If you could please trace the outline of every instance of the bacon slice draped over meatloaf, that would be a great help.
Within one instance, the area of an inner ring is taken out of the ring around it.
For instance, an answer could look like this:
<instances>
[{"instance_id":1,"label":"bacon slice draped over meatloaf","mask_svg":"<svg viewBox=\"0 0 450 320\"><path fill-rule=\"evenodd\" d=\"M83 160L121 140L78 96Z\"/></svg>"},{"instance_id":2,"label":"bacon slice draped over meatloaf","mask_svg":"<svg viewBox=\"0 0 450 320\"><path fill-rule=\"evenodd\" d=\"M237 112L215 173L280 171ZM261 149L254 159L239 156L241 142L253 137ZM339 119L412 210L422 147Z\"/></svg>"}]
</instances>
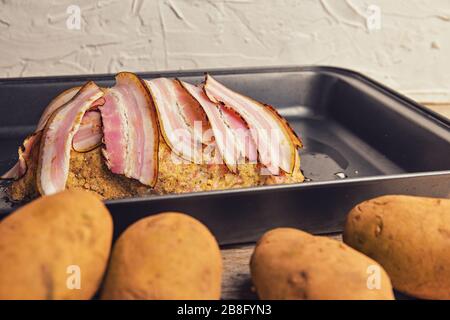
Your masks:
<instances>
[{"instance_id":1,"label":"bacon slice draped over meatloaf","mask_svg":"<svg viewBox=\"0 0 450 320\"><path fill-rule=\"evenodd\" d=\"M77 94L81 87L74 87L64 91L54 98L44 110L41 116L37 126L36 132L42 130L45 126L47 122L50 117L54 112L56 110L69 101Z\"/></svg>"},{"instance_id":2,"label":"bacon slice draped over meatloaf","mask_svg":"<svg viewBox=\"0 0 450 320\"><path fill-rule=\"evenodd\" d=\"M13 200L55 193L66 188L85 188L96 192L102 197L107 199L155 193L160 194L212 190L270 184L302 182L304 178L300 170L300 160L297 149L302 146L300 139L275 109L229 89L206 73L204 84L195 85L176 79L161 78L150 80L143 80L128 71L117 74L115 86L107 89L99 88L92 82L65 91L52 100L45 110L34 133L27 138L19 149L19 161L1 178L17 180L10 186L10 194ZM210 146L212 151L210 155L205 155ZM210 161L219 159L220 163Z\"/></svg>"},{"instance_id":3,"label":"bacon slice draped over meatloaf","mask_svg":"<svg viewBox=\"0 0 450 320\"><path fill-rule=\"evenodd\" d=\"M82 119L80 126L73 139L73 150L80 152L87 152L96 148L101 145L103 136L103 130L102 126L101 115L98 110L91 110L86 112Z\"/></svg>"},{"instance_id":4,"label":"bacon slice draped over meatloaf","mask_svg":"<svg viewBox=\"0 0 450 320\"><path fill-rule=\"evenodd\" d=\"M181 85L179 81L165 78L157 78L146 82L155 104L158 116L162 135L169 146L178 156L191 162L198 164L202 164L202 158L203 144L206 143L202 134L207 123L204 112L196 100L191 97Z\"/></svg>"},{"instance_id":5,"label":"bacon slice draped over meatloaf","mask_svg":"<svg viewBox=\"0 0 450 320\"><path fill-rule=\"evenodd\" d=\"M135 74L123 72L116 75L116 86L107 90L105 97L106 103L99 108L103 118L105 147L103 152L110 170L114 173L138 180L143 184L151 187L155 185L157 179L158 165L157 155L159 139L156 115L152 101L145 86Z\"/></svg>"},{"instance_id":6,"label":"bacon slice draped over meatloaf","mask_svg":"<svg viewBox=\"0 0 450 320\"><path fill-rule=\"evenodd\" d=\"M50 116L59 108L68 102L77 94L81 87L74 87L64 91L52 100L44 110L37 125L35 132L27 137L24 141L18 152L19 156L18 162L7 172L0 177L0 179L11 180L16 180L21 178L25 173L27 169L27 162L30 155L31 148L36 140L37 136L40 136ZM103 134L101 126L101 120L98 114L91 112L87 112L83 118L80 127L73 140L73 149L82 152L86 152L93 149L100 144ZM101 101L96 101L96 103L101 103ZM90 108L95 108L95 103L92 107Z\"/></svg>"},{"instance_id":7,"label":"bacon slice draped over meatloaf","mask_svg":"<svg viewBox=\"0 0 450 320\"><path fill-rule=\"evenodd\" d=\"M103 96L102 90L93 82L87 82L77 93L74 97L61 107L56 110L49 118L43 130L41 141L40 152L38 161L37 182L38 189L42 195L49 195L64 190L69 171L70 157L73 137L77 131L84 115L94 102Z\"/></svg>"},{"instance_id":8,"label":"bacon slice draped over meatloaf","mask_svg":"<svg viewBox=\"0 0 450 320\"><path fill-rule=\"evenodd\" d=\"M243 163L247 160L254 161L256 152L255 146L246 134L248 130L244 121L240 118L228 113L224 107L218 103L212 102L206 95L202 88L182 81L180 83L193 98L197 100L205 112L211 125L216 143L224 161L229 170L236 173L238 164Z\"/></svg>"},{"instance_id":9,"label":"bacon slice draped over meatloaf","mask_svg":"<svg viewBox=\"0 0 450 320\"><path fill-rule=\"evenodd\" d=\"M241 115L248 124L253 138L256 143L260 162L267 167L272 174L278 175L280 169L289 174L293 172L295 165L296 148L301 144L295 134L291 134L290 130L280 118L274 114L272 109L250 98L235 92L223 85L207 74L204 86L204 89L207 95L212 101L221 102L234 110Z\"/></svg>"}]
</instances>

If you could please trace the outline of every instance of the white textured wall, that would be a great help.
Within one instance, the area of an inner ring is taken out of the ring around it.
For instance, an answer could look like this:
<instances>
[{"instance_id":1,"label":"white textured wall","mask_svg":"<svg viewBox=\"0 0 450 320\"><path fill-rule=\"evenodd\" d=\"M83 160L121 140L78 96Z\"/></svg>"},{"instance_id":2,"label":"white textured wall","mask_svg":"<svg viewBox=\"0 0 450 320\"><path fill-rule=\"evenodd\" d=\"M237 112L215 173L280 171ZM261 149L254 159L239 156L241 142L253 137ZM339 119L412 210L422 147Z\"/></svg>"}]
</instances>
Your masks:
<instances>
[{"instance_id":1,"label":"white textured wall","mask_svg":"<svg viewBox=\"0 0 450 320\"><path fill-rule=\"evenodd\" d=\"M415 98L422 100L450 100L450 0L146 0L53 1L21 0L0 0L0 77L98 73L114 72L125 69L135 71L224 67L313 64L335 65L355 69L371 76ZM366 9L371 4L378 5L382 11L382 30L369 32L365 24ZM66 26L68 5L78 5L81 9L81 30L69 30Z\"/></svg>"}]
</instances>

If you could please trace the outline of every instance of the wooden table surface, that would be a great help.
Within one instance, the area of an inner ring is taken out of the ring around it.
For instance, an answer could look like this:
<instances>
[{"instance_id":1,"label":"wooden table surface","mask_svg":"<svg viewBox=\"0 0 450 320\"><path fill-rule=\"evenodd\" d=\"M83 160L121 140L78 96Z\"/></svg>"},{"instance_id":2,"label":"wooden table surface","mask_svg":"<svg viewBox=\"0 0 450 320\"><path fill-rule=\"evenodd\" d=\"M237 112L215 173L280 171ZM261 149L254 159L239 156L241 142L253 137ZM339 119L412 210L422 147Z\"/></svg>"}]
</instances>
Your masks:
<instances>
[{"instance_id":1,"label":"wooden table surface","mask_svg":"<svg viewBox=\"0 0 450 320\"><path fill-rule=\"evenodd\" d=\"M254 248L254 244L245 244L247 245L242 245L224 248L221 250L224 264L224 270L222 288L222 299L257 299L257 295L253 292L249 268L249 261ZM449 118L450 120L450 104L432 104L426 103L426 106L436 112ZM329 236L341 242L342 237L338 234Z\"/></svg>"}]
</instances>

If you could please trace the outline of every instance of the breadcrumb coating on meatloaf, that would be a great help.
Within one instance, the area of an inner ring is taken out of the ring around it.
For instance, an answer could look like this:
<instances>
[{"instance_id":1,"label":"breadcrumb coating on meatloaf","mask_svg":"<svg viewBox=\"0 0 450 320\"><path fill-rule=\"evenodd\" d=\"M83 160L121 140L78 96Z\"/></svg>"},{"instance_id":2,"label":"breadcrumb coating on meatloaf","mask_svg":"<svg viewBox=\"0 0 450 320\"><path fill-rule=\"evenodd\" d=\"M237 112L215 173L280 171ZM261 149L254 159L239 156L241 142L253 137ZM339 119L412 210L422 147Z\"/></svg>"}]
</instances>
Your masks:
<instances>
[{"instance_id":1,"label":"breadcrumb coating on meatloaf","mask_svg":"<svg viewBox=\"0 0 450 320\"><path fill-rule=\"evenodd\" d=\"M235 174L228 170L225 164L207 164L179 163L173 160L174 155L162 138L159 145L159 167L157 183L153 189L140 183L136 180L127 178L123 176L114 174L109 170L103 157L100 147L85 153L81 153L71 150L70 169L66 187L68 189L80 188L96 192L102 199L115 199L155 194L183 193L247 187L265 185L303 182L304 178L300 170L300 159L298 155L293 175L272 176L260 175L260 165L247 163L238 166L239 173ZM36 172L39 147L34 149L28 162L28 169L25 176L11 184L8 191L11 200L20 201L37 197L38 193L36 187Z\"/></svg>"}]
</instances>

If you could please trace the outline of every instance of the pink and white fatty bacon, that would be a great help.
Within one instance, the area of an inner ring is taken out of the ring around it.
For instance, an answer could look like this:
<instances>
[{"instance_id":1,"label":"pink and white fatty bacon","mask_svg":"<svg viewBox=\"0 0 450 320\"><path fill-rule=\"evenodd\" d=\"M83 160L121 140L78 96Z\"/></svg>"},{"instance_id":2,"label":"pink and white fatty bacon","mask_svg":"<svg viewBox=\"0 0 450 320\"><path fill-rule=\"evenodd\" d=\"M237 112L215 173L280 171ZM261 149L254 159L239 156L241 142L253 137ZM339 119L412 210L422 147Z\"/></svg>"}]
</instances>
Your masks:
<instances>
[{"instance_id":1,"label":"pink and white fatty bacon","mask_svg":"<svg viewBox=\"0 0 450 320\"><path fill-rule=\"evenodd\" d=\"M203 110L196 100L191 97L182 86L179 81L165 78L160 78L146 81L147 86L152 96L158 115L161 132L166 142L173 152L180 157L194 163L202 164L202 152L203 144L208 142L204 140L204 131L207 126L207 120Z\"/></svg>"},{"instance_id":2,"label":"pink and white fatty bacon","mask_svg":"<svg viewBox=\"0 0 450 320\"><path fill-rule=\"evenodd\" d=\"M85 113L82 119L81 123L73 139L73 149L78 152L87 152L92 150L99 146L102 142L103 135L103 131L100 112L97 110L90 110Z\"/></svg>"},{"instance_id":3,"label":"pink and white fatty bacon","mask_svg":"<svg viewBox=\"0 0 450 320\"><path fill-rule=\"evenodd\" d=\"M158 152L159 138L156 114L150 95L144 85L138 77L131 73L121 72L116 77L116 86L107 90L105 97L105 104L99 108L102 116L105 147L103 151L108 167L113 173L125 175L127 177L135 179L148 186L155 186L158 170Z\"/></svg>"},{"instance_id":4,"label":"pink and white fatty bacon","mask_svg":"<svg viewBox=\"0 0 450 320\"><path fill-rule=\"evenodd\" d=\"M212 102L206 95L202 88L185 82L181 81L182 85L193 98L197 100L205 112L210 123L212 129L216 144L224 162L231 172L237 172L237 165L244 163L248 160L255 158L256 151L251 140L245 138L247 130L246 126L239 117L233 117L233 115L228 114L225 108L219 104Z\"/></svg>"},{"instance_id":5,"label":"pink and white fatty bacon","mask_svg":"<svg viewBox=\"0 0 450 320\"><path fill-rule=\"evenodd\" d=\"M235 92L226 87L207 74L205 80L204 89L209 99L215 102L220 102L231 108L243 117L243 118L249 126L253 139L257 147L260 162L274 175L279 175L279 168L285 172L291 174L295 166L297 147L301 145L300 141L286 124L281 117L274 113L274 110L250 98Z\"/></svg>"},{"instance_id":6,"label":"pink and white fatty bacon","mask_svg":"<svg viewBox=\"0 0 450 320\"><path fill-rule=\"evenodd\" d=\"M261 163L273 175L280 175L280 169L291 175L298 159L297 148L302 146L301 142L284 118L279 115L275 109L231 90L207 74L203 85L196 86L180 80L161 78L150 80L142 80L132 73L122 72L116 75L116 86L103 90L91 81L80 87L71 88L58 95L46 108L39 122L36 132L28 137L19 150L19 159L16 165L0 178L7 179L18 179L27 172L27 164L32 148L39 147L38 169L36 177L38 190L43 195L52 194L65 189L69 168L71 151L87 152L103 144L102 151L107 165L111 172L135 179L151 188L157 183L159 139L160 132L173 153L193 163L202 164L203 150L211 142L218 151L217 155L223 160L231 172L237 173L239 163ZM214 139L204 133L210 128Z\"/></svg>"},{"instance_id":7,"label":"pink and white fatty bacon","mask_svg":"<svg viewBox=\"0 0 450 320\"><path fill-rule=\"evenodd\" d=\"M69 168L73 137L77 131L84 115L94 102L103 96L103 91L93 82L88 82L79 91L75 96L64 105L56 110L48 120L43 130L41 141L40 152L38 161L37 182L38 189L42 195L50 195L65 189Z\"/></svg>"},{"instance_id":8,"label":"pink and white fatty bacon","mask_svg":"<svg viewBox=\"0 0 450 320\"><path fill-rule=\"evenodd\" d=\"M62 92L56 97L52 100L44 110L41 116L36 129L36 132L42 130L45 126L47 122L50 117L54 112L56 110L60 107L65 104L69 101L77 94L81 87L73 87L71 88L66 90Z\"/></svg>"}]
</instances>

